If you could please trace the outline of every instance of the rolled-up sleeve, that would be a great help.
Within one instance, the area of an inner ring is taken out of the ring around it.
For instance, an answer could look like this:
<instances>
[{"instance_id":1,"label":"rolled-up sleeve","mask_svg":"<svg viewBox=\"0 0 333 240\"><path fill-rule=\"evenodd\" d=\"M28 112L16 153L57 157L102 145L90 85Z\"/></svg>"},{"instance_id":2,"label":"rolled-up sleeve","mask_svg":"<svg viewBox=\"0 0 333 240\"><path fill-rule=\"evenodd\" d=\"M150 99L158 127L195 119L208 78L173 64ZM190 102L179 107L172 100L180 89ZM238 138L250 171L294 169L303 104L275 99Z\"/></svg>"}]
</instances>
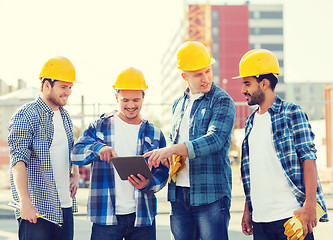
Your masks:
<instances>
[{"instance_id":1,"label":"rolled-up sleeve","mask_svg":"<svg viewBox=\"0 0 333 240\"><path fill-rule=\"evenodd\" d=\"M305 112L298 106L296 106L296 110L294 112L293 110L292 121L292 127L294 134L294 138L296 151L298 157L301 161L302 162L307 159L311 159L315 160L317 158L316 155L316 151L317 151L315 147L314 140L315 136L312 130L307 116Z\"/></svg>"},{"instance_id":2,"label":"rolled-up sleeve","mask_svg":"<svg viewBox=\"0 0 333 240\"><path fill-rule=\"evenodd\" d=\"M10 151L10 167L13 167L17 162L22 161L28 164L30 160L31 152L30 148L32 141L33 136L33 132L31 122L28 117L23 114L17 113L19 114L14 115L11 120L9 124L9 128L8 143Z\"/></svg>"}]
</instances>

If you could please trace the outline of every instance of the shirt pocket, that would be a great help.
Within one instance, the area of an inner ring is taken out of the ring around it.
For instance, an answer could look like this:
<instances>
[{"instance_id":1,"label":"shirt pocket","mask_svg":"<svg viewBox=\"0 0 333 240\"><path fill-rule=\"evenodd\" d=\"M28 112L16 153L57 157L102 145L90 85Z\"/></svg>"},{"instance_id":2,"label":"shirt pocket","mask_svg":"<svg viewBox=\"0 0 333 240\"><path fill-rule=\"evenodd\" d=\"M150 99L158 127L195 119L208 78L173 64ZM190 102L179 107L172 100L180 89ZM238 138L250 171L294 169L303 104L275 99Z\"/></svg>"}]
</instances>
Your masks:
<instances>
[{"instance_id":1,"label":"shirt pocket","mask_svg":"<svg viewBox=\"0 0 333 240\"><path fill-rule=\"evenodd\" d=\"M288 128L284 128L275 132L273 136L273 142L278 156L281 160L282 156L285 158L293 154L294 146L293 134L292 133Z\"/></svg>"},{"instance_id":2,"label":"shirt pocket","mask_svg":"<svg viewBox=\"0 0 333 240\"><path fill-rule=\"evenodd\" d=\"M191 124L190 129L192 129L192 135L195 136L205 135L207 132L212 116L212 109L207 107L202 107L204 108L198 108L193 117L192 116L193 120L192 119L193 124Z\"/></svg>"}]
</instances>

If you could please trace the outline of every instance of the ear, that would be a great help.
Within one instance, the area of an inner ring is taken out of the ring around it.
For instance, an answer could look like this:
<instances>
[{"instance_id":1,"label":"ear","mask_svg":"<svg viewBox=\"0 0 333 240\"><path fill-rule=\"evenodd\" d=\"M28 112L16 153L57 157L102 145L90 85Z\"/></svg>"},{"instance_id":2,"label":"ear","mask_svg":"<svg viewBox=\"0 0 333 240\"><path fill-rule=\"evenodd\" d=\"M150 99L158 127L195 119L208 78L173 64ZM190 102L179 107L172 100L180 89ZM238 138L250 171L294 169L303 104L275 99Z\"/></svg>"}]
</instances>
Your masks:
<instances>
[{"instance_id":1,"label":"ear","mask_svg":"<svg viewBox=\"0 0 333 240\"><path fill-rule=\"evenodd\" d=\"M43 89L49 90L51 87L51 86L49 81L45 81L43 85Z\"/></svg>"},{"instance_id":2,"label":"ear","mask_svg":"<svg viewBox=\"0 0 333 240\"><path fill-rule=\"evenodd\" d=\"M181 75L184 80L187 81L187 76L185 72L182 72Z\"/></svg>"},{"instance_id":3,"label":"ear","mask_svg":"<svg viewBox=\"0 0 333 240\"><path fill-rule=\"evenodd\" d=\"M115 93L115 97L118 104L119 102L118 97L118 93Z\"/></svg>"},{"instance_id":4,"label":"ear","mask_svg":"<svg viewBox=\"0 0 333 240\"><path fill-rule=\"evenodd\" d=\"M267 89L270 88L270 84L269 79L268 81L265 77L261 82L262 86L263 89Z\"/></svg>"}]
</instances>

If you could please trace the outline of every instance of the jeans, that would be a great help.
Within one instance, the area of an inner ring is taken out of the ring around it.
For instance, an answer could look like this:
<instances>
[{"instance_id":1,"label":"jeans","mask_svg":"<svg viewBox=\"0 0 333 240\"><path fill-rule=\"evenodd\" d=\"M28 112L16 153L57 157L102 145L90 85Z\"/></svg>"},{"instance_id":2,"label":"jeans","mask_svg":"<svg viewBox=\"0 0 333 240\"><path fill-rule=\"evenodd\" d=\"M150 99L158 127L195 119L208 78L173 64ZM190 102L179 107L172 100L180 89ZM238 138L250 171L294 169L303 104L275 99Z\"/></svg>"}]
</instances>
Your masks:
<instances>
[{"instance_id":1,"label":"jeans","mask_svg":"<svg viewBox=\"0 0 333 240\"><path fill-rule=\"evenodd\" d=\"M230 200L228 197L224 197L213 203L199 206L190 206L190 188L186 187L176 187L176 201L171 203L171 212L170 219L171 231L175 240L190 240L194 239L209 240L228 240L228 228L230 217Z\"/></svg>"},{"instance_id":2,"label":"jeans","mask_svg":"<svg viewBox=\"0 0 333 240\"><path fill-rule=\"evenodd\" d=\"M19 229L19 239L22 240L72 240L73 238L74 226L72 208L62 208L63 218L64 221L61 227L44 219L38 218L36 224L32 223L31 224L28 220L24 220L20 218L18 219Z\"/></svg>"},{"instance_id":3,"label":"jeans","mask_svg":"<svg viewBox=\"0 0 333 240\"><path fill-rule=\"evenodd\" d=\"M291 218L287 218L287 219L278 220L278 221L259 223L253 222L253 239L256 240L268 240L266 239L273 240L287 240L287 236L284 233L285 229L283 225L286 221L290 219ZM313 240L314 238L313 233L308 233L305 238L304 240Z\"/></svg>"},{"instance_id":4,"label":"jeans","mask_svg":"<svg viewBox=\"0 0 333 240\"><path fill-rule=\"evenodd\" d=\"M135 217L135 213L125 215L117 215L117 219L118 225L101 225L93 223L91 236L91 240L121 240L125 237L125 240L137 240L141 239L150 240L156 240L156 232L155 219L151 226L138 227L134 227Z\"/></svg>"}]
</instances>

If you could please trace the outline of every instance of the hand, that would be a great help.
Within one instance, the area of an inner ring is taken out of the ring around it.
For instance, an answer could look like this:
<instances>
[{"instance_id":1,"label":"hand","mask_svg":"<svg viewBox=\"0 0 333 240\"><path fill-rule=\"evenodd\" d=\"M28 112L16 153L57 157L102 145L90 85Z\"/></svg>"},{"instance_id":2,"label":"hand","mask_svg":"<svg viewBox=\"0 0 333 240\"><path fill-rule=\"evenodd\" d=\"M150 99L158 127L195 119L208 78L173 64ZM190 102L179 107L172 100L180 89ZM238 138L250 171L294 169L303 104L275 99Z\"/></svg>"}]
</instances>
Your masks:
<instances>
[{"instance_id":1,"label":"hand","mask_svg":"<svg viewBox=\"0 0 333 240\"><path fill-rule=\"evenodd\" d=\"M37 216L39 216L41 215L37 210L32 204L31 201L30 203L24 204L23 203L21 204L20 213L22 219L27 220L31 223L37 223Z\"/></svg>"},{"instance_id":2,"label":"hand","mask_svg":"<svg viewBox=\"0 0 333 240\"><path fill-rule=\"evenodd\" d=\"M131 175L128 177L128 181L130 182L132 186L139 190L143 189L148 185L149 181L149 179L146 179L143 175L139 174L138 173L137 177L133 175Z\"/></svg>"},{"instance_id":3,"label":"hand","mask_svg":"<svg viewBox=\"0 0 333 240\"><path fill-rule=\"evenodd\" d=\"M171 159L172 158L167 158L169 159L165 159L161 160L161 163L165 166L170 169Z\"/></svg>"},{"instance_id":4,"label":"hand","mask_svg":"<svg viewBox=\"0 0 333 240\"><path fill-rule=\"evenodd\" d=\"M73 199L75 196L76 195L79 183L79 174L73 173L71 173L70 176L70 188L71 198Z\"/></svg>"},{"instance_id":5,"label":"hand","mask_svg":"<svg viewBox=\"0 0 333 240\"><path fill-rule=\"evenodd\" d=\"M158 167L161 162L166 163L167 159L171 158L171 157L173 154L172 150L171 152L171 147L163 147L165 148L156 149L152 151L148 152L144 154L144 158L149 157L148 162L151 169L153 165L156 169Z\"/></svg>"},{"instance_id":6,"label":"hand","mask_svg":"<svg viewBox=\"0 0 333 240\"><path fill-rule=\"evenodd\" d=\"M246 235L252 235L253 233L253 225L250 213L248 209L245 209L243 214L242 221L241 226L242 224L242 232Z\"/></svg>"},{"instance_id":7,"label":"hand","mask_svg":"<svg viewBox=\"0 0 333 240\"><path fill-rule=\"evenodd\" d=\"M297 215L294 216L284 223L284 225L285 230L284 233L287 237L288 240L303 240L305 237L305 235L303 235L303 228L301 220L299 216Z\"/></svg>"},{"instance_id":8,"label":"hand","mask_svg":"<svg viewBox=\"0 0 333 240\"><path fill-rule=\"evenodd\" d=\"M299 216L303 225L303 233L305 237L307 233L309 233L313 232L313 228L316 227L317 223L316 212L316 203L312 204L306 202L304 206L301 208L295 211L294 214Z\"/></svg>"},{"instance_id":9,"label":"hand","mask_svg":"<svg viewBox=\"0 0 333 240\"><path fill-rule=\"evenodd\" d=\"M111 158L113 157L117 157L117 155L113 148L109 146L104 146L99 150L98 154L100 158L101 161L105 161L109 163L111 162Z\"/></svg>"}]
</instances>

